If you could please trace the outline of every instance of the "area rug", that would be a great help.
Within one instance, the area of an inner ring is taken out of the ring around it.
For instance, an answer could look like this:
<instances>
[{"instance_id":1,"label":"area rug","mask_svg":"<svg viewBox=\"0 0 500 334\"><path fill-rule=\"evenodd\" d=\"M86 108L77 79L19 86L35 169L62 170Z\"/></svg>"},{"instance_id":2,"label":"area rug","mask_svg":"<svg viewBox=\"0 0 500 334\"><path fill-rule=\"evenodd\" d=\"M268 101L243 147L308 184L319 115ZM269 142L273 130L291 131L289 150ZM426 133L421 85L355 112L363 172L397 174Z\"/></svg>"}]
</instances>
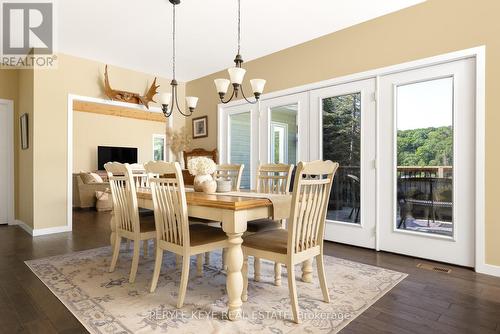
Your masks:
<instances>
[{"instance_id":1,"label":"area rug","mask_svg":"<svg viewBox=\"0 0 500 334\"><path fill-rule=\"evenodd\" d=\"M261 283L253 281L252 259L249 260L249 300L244 303L242 320L232 322L226 319L226 307L225 274L221 267L221 252L212 252L210 264L204 266L203 277L197 277L195 258L192 259L188 288L183 309L175 309L181 270L175 267L175 255L166 253L157 290L153 293L148 293L154 264L154 256L141 257L136 282L129 285L128 280L132 251L122 248L116 270L112 273L107 272L111 256L110 246L25 262L39 278L64 304L85 327L91 333L197 333L335 333L339 331L405 278L406 274L325 255L326 274L331 300L329 304L323 302L315 265L313 283L301 282L301 266L296 266L297 287L301 324L291 322L291 308L289 300L286 271L283 267L282 287L274 286L274 265L270 262L262 261L261 271L262 277Z\"/></svg>"}]
</instances>

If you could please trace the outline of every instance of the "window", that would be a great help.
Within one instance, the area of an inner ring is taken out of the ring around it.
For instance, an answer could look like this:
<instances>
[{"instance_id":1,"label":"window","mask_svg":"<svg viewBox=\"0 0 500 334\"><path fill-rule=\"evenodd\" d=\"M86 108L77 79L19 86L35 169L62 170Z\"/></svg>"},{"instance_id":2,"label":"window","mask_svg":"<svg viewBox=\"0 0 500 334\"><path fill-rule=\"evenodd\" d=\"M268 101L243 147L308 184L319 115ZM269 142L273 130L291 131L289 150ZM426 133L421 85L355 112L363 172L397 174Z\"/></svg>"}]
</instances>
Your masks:
<instances>
[{"instance_id":1,"label":"window","mask_svg":"<svg viewBox=\"0 0 500 334\"><path fill-rule=\"evenodd\" d=\"M156 161L165 161L166 149L166 135L154 134L153 137L153 160Z\"/></svg>"}]
</instances>

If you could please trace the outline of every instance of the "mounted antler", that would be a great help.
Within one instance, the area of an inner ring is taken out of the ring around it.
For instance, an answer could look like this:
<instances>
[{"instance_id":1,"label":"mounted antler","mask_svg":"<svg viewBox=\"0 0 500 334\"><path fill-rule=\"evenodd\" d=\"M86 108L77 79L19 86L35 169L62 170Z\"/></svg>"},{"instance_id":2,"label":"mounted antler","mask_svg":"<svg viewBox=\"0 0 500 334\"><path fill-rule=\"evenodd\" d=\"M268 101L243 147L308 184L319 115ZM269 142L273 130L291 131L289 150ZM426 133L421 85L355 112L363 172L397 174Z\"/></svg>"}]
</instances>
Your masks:
<instances>
[{"instance_id":1,"label":"mounted antler","mask_svg":"<svg viewBox=\"0 0 500 334\"><path fill-rule=\"evenodd\" d=\"M142 97L141 95L140 99L142 104L145 105L148 109L148 104L151 102L157 102L152 98L158 93L157 89L161 86L157 85L156 86L157 78L155 78L151 86L145 96Z\"/></svg>"},{"instance_id":2,"label":"mounted antler","mask_svg":"<svg viewBox=\"0 0 500 334\"><path fill-rule=\"evenodd\" d=\"M138 104L142 104L149 109L149 102L157 102L152 99L158 92L157 90L160 86L156 84L158 78L155 78L151 86L147 92L145 96L140 96L139 94L131 92L115 90L111 88L108 75L108 67L107 64L105 68L104 89L105 95L109 97L110 99L119 101L124 102Z\"/></svg>"}]
</instances>

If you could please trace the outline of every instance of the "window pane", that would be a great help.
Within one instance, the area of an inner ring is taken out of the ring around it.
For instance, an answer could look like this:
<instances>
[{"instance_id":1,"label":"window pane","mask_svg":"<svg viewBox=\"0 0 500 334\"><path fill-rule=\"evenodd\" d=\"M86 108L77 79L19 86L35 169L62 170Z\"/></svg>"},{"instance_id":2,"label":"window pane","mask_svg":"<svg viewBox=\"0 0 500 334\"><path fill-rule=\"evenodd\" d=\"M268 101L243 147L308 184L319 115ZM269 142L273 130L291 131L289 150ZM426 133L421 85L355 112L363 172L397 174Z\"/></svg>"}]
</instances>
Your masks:
<instances>
[{"instance_id":1,"label":"window pane","mask_svg":"<svg viewBox=\"0 0 500 334\"><path fill-rule=\"evenodd\" d=\"M327 219L332 220L360 224L360 165L361 93L353 93L345 95L326 98L322 100L323 121L323 159L338 162L340 166L336 174L328 208Z\"/></svg>"},{"instance_id":2,"label":"window pane","mask_svg":"<svg viewBox=\"0 0 500 334\"><path fill-rule=\"evenodd\" d=\"M154 140L154 160L157 161L162 161L166 158L164 156L165 148L165 142L164 138L159 137L155 137Z\"/></svg>"},{"instance_id":3,"label":"window pane","mask_svg":"<svg viewBox=\"0 0 500 334\"><path fill-rule=\"evenodd\" d=\"M453 125L453 78L446 78L405 85L397 87L397 173L396 228L408 230L449 236L453 236Z\"/></svg>"},{"instance_id":4,"label":"window pane","mask_svg":"<svg viewBox=\"0 0 500 334\"><path fill-rule=\"evenodd\" d=\"M251 116L250 112L238 113L230 116L230 162L234 164L244 164L244 168L241 183L241 188L250 189L250 171L251 167L250 165L251 143Z\"/></svg>"},{"instance_id":5,"label":"window pane","mask_svg":"<svg viewBox=\"0 0 500 334\"><path fill-rule=\"evenodd\" d=\"M271 133L270 135L271 141L270 140L271 163L277 163L296 164L297 146L297 119L298 103L288 105L275 107L271 108Z\"/></svg>"}]
</instances>

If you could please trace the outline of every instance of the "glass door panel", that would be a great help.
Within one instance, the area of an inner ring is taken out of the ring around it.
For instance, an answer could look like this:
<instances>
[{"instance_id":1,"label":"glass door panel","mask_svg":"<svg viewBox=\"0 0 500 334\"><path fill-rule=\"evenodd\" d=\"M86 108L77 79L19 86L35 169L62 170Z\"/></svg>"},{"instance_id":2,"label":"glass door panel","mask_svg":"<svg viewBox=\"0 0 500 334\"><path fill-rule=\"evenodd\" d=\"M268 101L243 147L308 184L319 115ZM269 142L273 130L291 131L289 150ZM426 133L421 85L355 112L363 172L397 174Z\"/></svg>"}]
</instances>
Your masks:
<instances>
[{"instance_id":1,"label":"glass door panel","mask_svg":"<svg viewBox=\"0 0 500 334\"><path fill-rule=\"evenodd\" d=\"M296 164L297 150L298 130L297 125L298 103L287 105L274 107L270 108L271 117L270 136L270 162L273 163Z\"/></svg>"},{"instance_id":2,"label":"glass door panel","mask_svg":"<svg viewBox=\"0 0 500 334\"><path fill-rule=\"evenodd\" d=\"M400 230L405 230L453 237L453 77L425 81L401 85L396 87L397 151L397 170L396 177L397 187L395 227Z\"/></svg>"},{"instance_id":3,"label":"glass door panel","mask_svg":"<svg viewBox=\"0 0 500 334\"><path fill-rule=\"evenodd\" d=\"M296 165L301 160L308 161L309 159L309 109L308 93L298 93L281 97L264 100L260 102L260 127L262 136L260 138L260 163L280 163Z\"/></svg>"},{"instance_id":4,"label":"glass door panel","mask_svg":"<svg viewBox=\"0 0 500 334\"><path fill-rule=\"evenodd\" d=\"M229 125L230 129L229 144L229 162L233 164L244 164L245 167L243 171L241 183L241 188L246 189L250 189L251 181L251 175L250 171L251 161L251 112L242 112L244 113L233 114L229 115Z\"/></svg>"},{"instance_id":5,"label":"glass door panel","mask_svg":"<svg viewBox=\"0 0 500 334\"><path fill-rule=\"evenodd\" d=\"M338 162L340 165L335 178L330 200L328 208L327 219L332 220L349 223L360 224L360 216L361 198L360 194L361 186L360 182L361 178L360 162L361 126L361 93L357 92L344 95L330 97L322 99L322 103L323 159Z\"/></svg>"}]
</instances>

